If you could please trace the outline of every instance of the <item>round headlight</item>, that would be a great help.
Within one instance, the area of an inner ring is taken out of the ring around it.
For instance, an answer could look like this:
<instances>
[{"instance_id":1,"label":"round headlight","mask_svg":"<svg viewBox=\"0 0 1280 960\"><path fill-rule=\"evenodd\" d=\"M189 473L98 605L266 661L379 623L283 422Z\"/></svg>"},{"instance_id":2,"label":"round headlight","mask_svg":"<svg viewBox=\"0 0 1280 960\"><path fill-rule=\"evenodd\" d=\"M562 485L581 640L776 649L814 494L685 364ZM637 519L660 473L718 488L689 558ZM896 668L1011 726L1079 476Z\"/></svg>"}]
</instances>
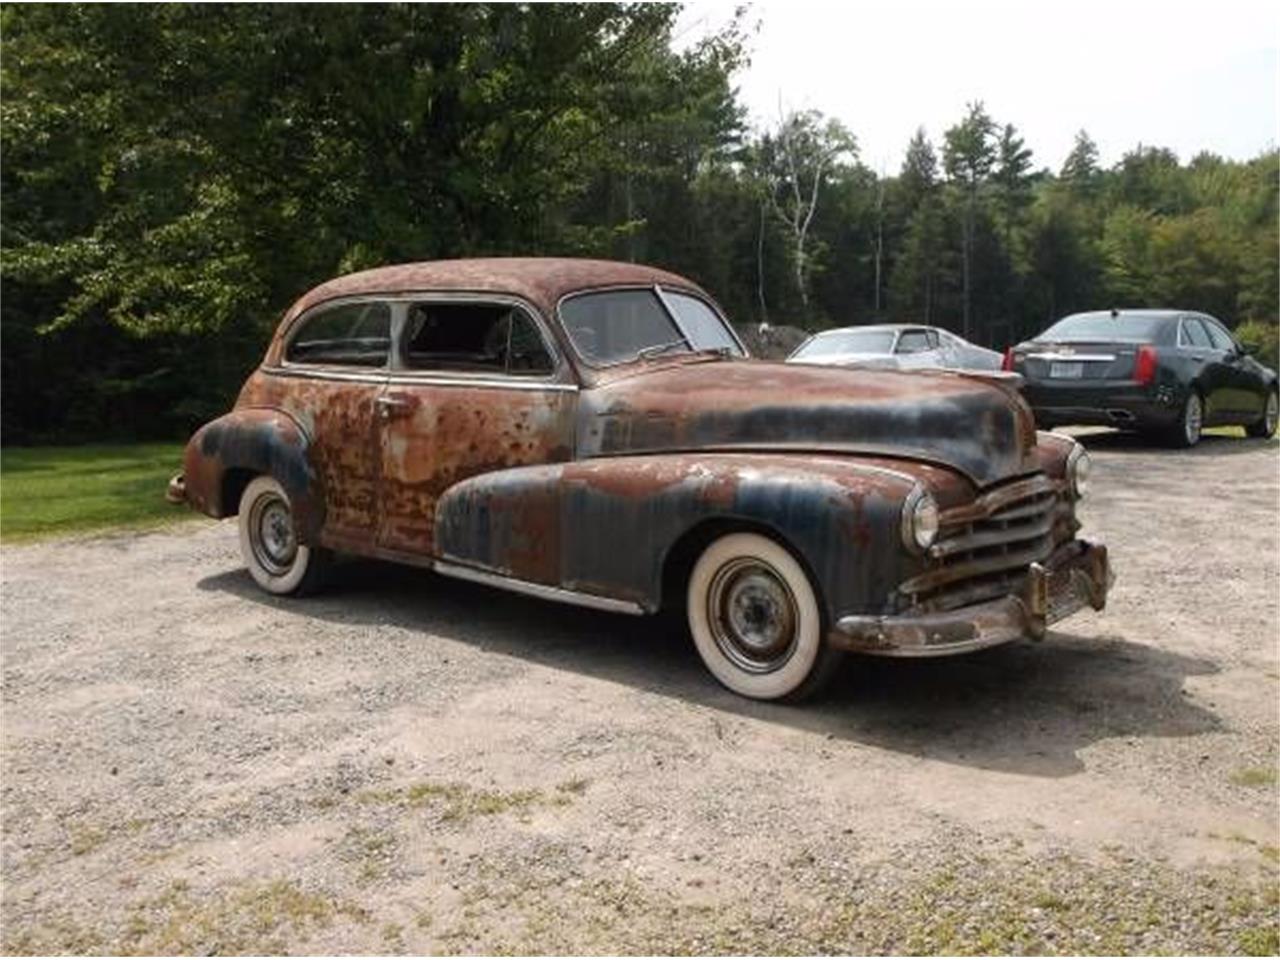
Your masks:
<instances>
[{"instance_id":1,"label":"round headlight","mask_svg":"<svg viewBox=\"0 0 1280 960\"><path fill-rule=\"evenodd\" d=\"M923 552L931 546L936 538L939 527L939 512L936 502L929 493L920 488L916 488L904 503L902 519L902 533L904 545L914 552Z\"/></svg>"},{"instance_id":2,"label":"round headlight","mask_svg":"<svg viewBox=\"0 0 1280 960\"><path fill-rule=\"evenodd\" d=\"M1091 466L1090 458L1082 445L1076 444L1068 458L1067 465L1067 476L1072 496L1078 500L1086 496Z\"/></svg>"}]
</instances>

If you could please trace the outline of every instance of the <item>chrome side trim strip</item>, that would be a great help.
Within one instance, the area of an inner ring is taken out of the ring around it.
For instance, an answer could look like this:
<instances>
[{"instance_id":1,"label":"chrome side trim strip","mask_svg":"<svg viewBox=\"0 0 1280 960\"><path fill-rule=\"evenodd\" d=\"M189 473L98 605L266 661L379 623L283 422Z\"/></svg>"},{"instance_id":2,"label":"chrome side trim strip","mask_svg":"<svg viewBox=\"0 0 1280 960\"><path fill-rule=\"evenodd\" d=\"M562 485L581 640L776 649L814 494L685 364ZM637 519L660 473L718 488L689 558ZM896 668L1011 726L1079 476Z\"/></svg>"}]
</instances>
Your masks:
<instances>
[{"instance_id":1,"label":"chrome side trim strip","mask_svg":"<svg viewBox=\"0 0 1280 960\"><path fill-rule=\"evenodd\" d=\"M262 373L275 376L294 378L367 383L377 385L387 384L389 374L385 368L380 367L367 373L350 372L320 368L285 367L263 365L259 368Z\"/></svg>"},{"instance_id":2,"label":"chrome side trim strip","mask_svg":"<svg viewBox=\"0 0 1280 960\"><path fill-rule=\"evenodd\" d=\"M543 599L586 607L599 610L641 616L647 612L640 604L521 580L496 573L441 560L434 560L430 565L434 571L443 575L503 589Z\"/></svg>"},{"instance_id":3,"label":"chrome side trim strip","mask_svg":"<svg viewBox=\"0 0 1280 960\"><path fill-rule=\"evenodd\" d=\"M499 389L544 392L578 392L579 387L575 384L540 381L522 382L514 380L487 378L445 377L429 374L413 374L402 371L390 371L380 368L377 373L366 374L314 368L263 366L260 371L269 375L297 378L367 383L376 385L468 387L482 389Z\"/></svg>"},{"instance_id":4,"label":"chrome side trim strip","mask_svg":"<svg viewBox=\"0 0 1280 960\"><path fill-rule=\"evenodd\" d=\"M1117 359L1115 354L1068 354L1049 352L1027 353L1026 358L1053 361L1113 361Z\"/></svg>"}]
</instances>

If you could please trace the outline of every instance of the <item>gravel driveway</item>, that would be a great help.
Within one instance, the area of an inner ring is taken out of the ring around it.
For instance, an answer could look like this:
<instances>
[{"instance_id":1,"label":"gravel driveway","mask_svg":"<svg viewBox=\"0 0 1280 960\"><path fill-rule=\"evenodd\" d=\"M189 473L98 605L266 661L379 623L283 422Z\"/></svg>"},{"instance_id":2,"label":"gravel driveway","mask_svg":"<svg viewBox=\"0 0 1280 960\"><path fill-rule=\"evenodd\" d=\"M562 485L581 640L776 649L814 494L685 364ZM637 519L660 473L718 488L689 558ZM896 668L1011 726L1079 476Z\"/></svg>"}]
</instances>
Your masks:
<instances>
[{"instance_id":1,"label":"gravel driveway","mask_svg":"<svg viewBox=\"0 0 1280 960\"><path fill-rule=\"evenodd\" d=\"M853 660L828 698L802 708L751 704L716 687L678 625L556 606L389 565L351 562L325 596L284 602L259 594L241 567L231 522L3 550L2 941L4 952L740 952L1277 953L1280 721L1280 458L1277 443L1215 438L1180 454L1097 432L1086 436L1097 466L1085 532L1108 540L1120 578L1107 611L1077 615L1046 640L939 662Z\"/></svg>"}]
</instances>

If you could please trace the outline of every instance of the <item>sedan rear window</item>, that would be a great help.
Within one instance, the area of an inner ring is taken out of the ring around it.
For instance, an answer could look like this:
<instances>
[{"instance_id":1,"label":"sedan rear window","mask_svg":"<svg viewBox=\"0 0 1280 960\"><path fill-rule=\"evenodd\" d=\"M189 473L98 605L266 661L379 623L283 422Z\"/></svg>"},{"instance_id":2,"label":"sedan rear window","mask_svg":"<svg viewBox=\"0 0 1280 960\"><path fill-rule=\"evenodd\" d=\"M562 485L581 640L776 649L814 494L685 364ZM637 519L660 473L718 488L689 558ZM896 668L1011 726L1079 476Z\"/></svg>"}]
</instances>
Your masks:
<instances>
[{"instance_id":1,"label":"sedan rear window","mask_svg":"<svg viewBox=\"0 0 1280 960\"><path fill-rule=\"evenodd\" d=\"M802 346L791 357L797 359L845 354L871 354L880 355L893 353L895 331L873 330L853 330L815 336Z\"/></svg>"},{"instance_id":2,"label":"sedan rear window","mask_svg":"<svg viewBox=\"0 0 1280 960\"><path fill-rule=\"evenodd\" d=\"M1166 324L1167 318L1128 314L1091 313L1068 316L1053 325L1038 339L1058 341L1114 340L1140 342L1151 342L1156 340L1162 327Z\"/></svg>"},{"instance_id":3,"label":"sedan rear window","mask_svg":"<svg viewBox=\"0 0 1280 960\"><path fill-rule=\"evenodd\" d=\"M346 366L381 367L386 364L389 351L391 314L386 302L357 302L338 305L320 310L307 318L289 342L285 356L290 363Z\"/></svg>"}]
</instances>

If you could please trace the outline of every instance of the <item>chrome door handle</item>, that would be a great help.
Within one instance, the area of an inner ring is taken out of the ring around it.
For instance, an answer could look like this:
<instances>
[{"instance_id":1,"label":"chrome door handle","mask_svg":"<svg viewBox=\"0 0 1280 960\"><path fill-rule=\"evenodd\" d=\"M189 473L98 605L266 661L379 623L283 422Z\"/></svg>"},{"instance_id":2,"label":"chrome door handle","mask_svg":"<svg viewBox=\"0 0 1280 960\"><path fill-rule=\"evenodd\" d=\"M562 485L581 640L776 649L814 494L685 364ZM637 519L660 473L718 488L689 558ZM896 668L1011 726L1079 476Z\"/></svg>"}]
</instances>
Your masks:
<instances>
[{"instance_id":1,"label":"chrome door handle","mask_svg":"<svg viewBox=\"0 0 1280 960\"><path fill-rule=\"evenodd\" d=\"M399 398L391 396L380 396L376 398L375 402L383 418L388 418L392 416L393 412L404 409L410 406L409 401Z\"/></svg>"}]
</instances>

